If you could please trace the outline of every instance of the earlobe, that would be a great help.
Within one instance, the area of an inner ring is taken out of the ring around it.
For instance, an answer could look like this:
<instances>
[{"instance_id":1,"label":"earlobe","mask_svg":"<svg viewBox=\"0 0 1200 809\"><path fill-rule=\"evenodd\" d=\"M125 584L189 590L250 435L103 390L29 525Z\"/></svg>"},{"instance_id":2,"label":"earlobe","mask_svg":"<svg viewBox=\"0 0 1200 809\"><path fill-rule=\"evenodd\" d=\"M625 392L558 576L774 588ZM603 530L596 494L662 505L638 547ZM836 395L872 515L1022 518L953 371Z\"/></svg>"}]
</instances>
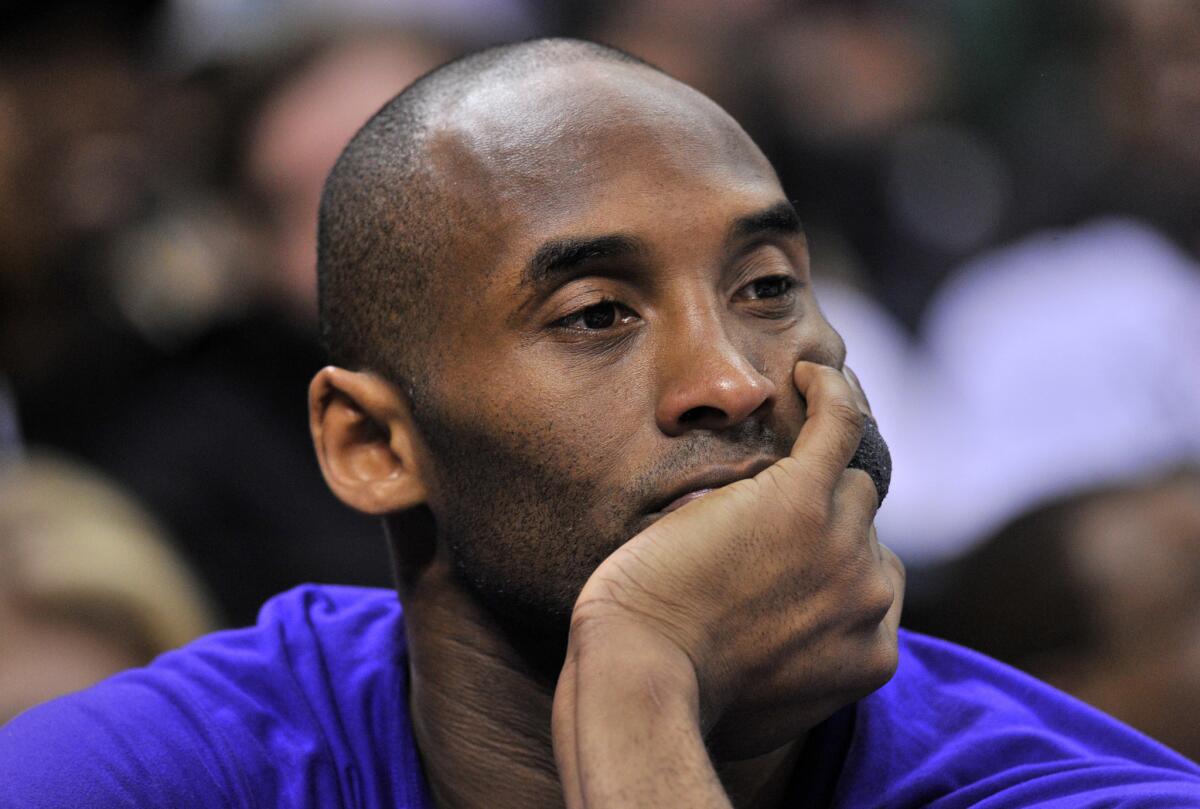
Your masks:
<instances>
[{"instance_id":1,"label":"earlobe","mask_svg":"<svg viewBox=\"0 0 1200 809\"><path fill-rule=\"evenodd\" d=\"M366 514L381 515L403 511L425 502L427 491L421 472L417 449L418 438L407 401L398 388L377 375L329 366L319 371L310 384L309 397L310 426L319 463L327 483L336 496L349 506Z\"/></svg>"}]
</instances>

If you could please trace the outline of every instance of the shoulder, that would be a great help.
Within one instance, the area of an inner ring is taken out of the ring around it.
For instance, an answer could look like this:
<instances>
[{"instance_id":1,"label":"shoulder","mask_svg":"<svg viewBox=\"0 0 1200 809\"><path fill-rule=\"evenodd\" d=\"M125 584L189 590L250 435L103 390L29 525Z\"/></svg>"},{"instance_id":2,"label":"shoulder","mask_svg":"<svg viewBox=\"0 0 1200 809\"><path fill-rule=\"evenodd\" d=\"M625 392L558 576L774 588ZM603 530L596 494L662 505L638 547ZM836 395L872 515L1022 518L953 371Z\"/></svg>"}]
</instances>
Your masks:
<instances>
[{"instance_id":1,"label":"shoulder","mask_svg":"<svg viewBox=\"0 0 1200 809\"><path fill-rule=\"evenodd\" d=\"M125 672L92 688L29 711L0 730L0 805L59 806L146 806L359 805L360 798L379 793L393 805L420 805L400 794L420 786L405 702L406 662L401 611L394 591L307 585L275 597L264 606L256 626L209 635L142 668ZM96 800L80 802L79 796L92 794Z\"/></svg>"},{"instance_id":2,"label":"shoulder","mask_svg":"<svg viewBox=\"0 0 1200 809\"><path fill-rule=\"evenodd\" d=\"M1130 805L1200 806L1200 767L1094 709L1034 679L985 656L944 641L901 630L901 663L892 682L858 704L854 733L838 788L839 806L937 806Z\"/></svg>"}]
</instances>

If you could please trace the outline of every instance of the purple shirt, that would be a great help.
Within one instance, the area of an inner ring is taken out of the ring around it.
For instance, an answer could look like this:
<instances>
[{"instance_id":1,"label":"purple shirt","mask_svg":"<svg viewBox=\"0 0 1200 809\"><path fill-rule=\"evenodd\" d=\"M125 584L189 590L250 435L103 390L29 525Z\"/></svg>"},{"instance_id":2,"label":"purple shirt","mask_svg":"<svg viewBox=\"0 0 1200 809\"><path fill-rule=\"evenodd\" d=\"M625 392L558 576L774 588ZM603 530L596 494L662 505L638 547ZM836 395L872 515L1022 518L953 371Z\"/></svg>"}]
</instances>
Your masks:
<instances>
[{"instance_id":1,"label":"purple shirt","mask_svg":"<svg viewBox=\"0 0 1200 809\"><path fill-rule=\"evenodd\" d=\"M217 633L92 688L28 711L0 729L0 807L70 807L74 809L125 807L399 807L417 809L431 806L413 739L407 703L407 661L400 605L392 591L307 585L269 600L253 628ZM1200 767L1068 696L983 656L941 641L902 631L900 669L887 687L837 714L811 734L792 787L795 805L856 807L1200 806Z\"/></svg>"}]
</instances>

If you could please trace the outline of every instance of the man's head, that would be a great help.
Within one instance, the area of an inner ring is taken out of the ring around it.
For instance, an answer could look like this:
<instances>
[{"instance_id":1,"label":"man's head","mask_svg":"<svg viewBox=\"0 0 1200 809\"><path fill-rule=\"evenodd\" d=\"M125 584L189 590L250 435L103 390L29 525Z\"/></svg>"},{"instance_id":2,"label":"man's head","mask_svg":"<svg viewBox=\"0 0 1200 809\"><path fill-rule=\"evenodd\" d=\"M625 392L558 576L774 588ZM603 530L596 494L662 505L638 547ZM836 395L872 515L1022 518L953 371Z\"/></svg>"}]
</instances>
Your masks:
<instances>
[{"instance_id":1,"label":"man's head","mask_svg":"<svg viewBox=\"0 0 1200 809\"><path fill-rule=\"evenodd\" d=\"M815 305L800 225L768 161L735 122L707 98L631 57L590 43L545 39L470 55L423 78L382 109L353 139L327 182L320 216L319 261L322 329L336 364L314 379L311 398L317 451L331 486L349 505L378 515L428 507L441 548L486 603L565 619L580 588L599 562L685 492L750 476L788 451L804 418L804 405L790 381L798 358L842 367L844 347Z\"/></svg>"}]
</instances>

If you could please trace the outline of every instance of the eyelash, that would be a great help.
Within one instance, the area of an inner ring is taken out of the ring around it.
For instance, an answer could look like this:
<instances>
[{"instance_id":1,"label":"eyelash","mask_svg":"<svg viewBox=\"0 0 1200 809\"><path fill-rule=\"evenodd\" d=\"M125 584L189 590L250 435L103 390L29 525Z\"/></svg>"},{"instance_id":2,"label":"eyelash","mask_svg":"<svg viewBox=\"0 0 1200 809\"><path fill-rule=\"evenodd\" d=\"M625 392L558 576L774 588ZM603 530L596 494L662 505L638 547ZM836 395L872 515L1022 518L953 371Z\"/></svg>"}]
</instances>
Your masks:
<instances>
[{"instance_id":1,"label":"eyelash","mask_svg":"<svg viewBox=\"0 0 1200 809\"><path fill-rule=\"evenodd\" d=\"M582 333L610 333L621 324L621 320L631 315L636 317L636 313L612 296L605 295L599 300L582 307L555 321L552 325L556 329L577 334ZM767 282L782 282L783 288L780 294L763 298L748 298L745 300L764 302L768 306L783 308L784 302L790 310L793 294L800 285L800 281L789 275L776 274L757 278L739 288L739 293L756 284ZM617 320L613 325L593 329L572 327L569 323L586 316L588 312L606 306L614 306ZM766 313L770 316L776 313Z\"/></svg>"},{"instance_id":2,"label":"eyelash","mask_svg":"<svg viewBox=\"0 0 1200 809\"><path fill-rule=\"evenodd\" d=\"M604 332L609 331L617 325L595 329L577 328L567 325L570 322L583 317L590 311L606 306L611 306L616 309L618 321L629 314L637 315L633 311L619 302L616 298L606 295L600 299L576 310L554 322L553 326L562 330L575 333L584 332Z\"/></svg>"},{"instance_id":3,"label":"eyelash","mask_svg":"<svg viewBox=\"0 0 1200 809\"><path fill-rule=\"evenodd\" d=\"M771 275L754 279L743 286L739 289L739 293L757 284L768 282L782 282L784 289L777 295L771 296L764 298L754 298L749 300L772 301L781 301L785 299L790 302L791 295L796 289L799 283L794 277L787 275Z\"/></svg>"}]
</instances>

